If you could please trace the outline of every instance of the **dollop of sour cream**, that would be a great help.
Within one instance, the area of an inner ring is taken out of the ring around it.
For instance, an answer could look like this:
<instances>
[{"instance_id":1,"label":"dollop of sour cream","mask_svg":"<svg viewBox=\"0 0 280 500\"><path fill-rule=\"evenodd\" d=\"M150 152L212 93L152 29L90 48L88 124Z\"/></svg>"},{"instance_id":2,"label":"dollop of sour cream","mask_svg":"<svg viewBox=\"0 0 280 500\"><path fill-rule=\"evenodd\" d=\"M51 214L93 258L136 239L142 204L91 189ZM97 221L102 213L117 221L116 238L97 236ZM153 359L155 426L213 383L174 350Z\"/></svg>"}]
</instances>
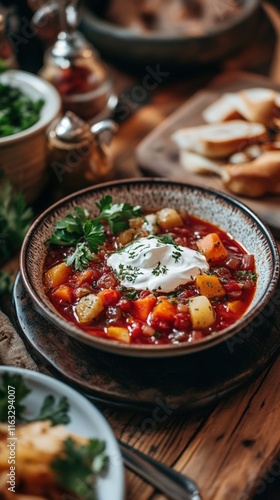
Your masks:
<instances>
[{"instance_id":1,"label":"dollop of sour cream","mask_svg":"<svg viewBox=\"0 0 280 500\"><path fill-rule=\"evenodd\" d=\"M135 240L119 250L109 255L107 259L107 264L113 269L114 273L123 286L143 290L147 289L151 291L159 290L163 292L171 292L177 287L195 279L196 276L208 270L209 266L205 257L197 251L172 243L172 239L167 236L149 236Z\"/></svg>"}]
</instances>

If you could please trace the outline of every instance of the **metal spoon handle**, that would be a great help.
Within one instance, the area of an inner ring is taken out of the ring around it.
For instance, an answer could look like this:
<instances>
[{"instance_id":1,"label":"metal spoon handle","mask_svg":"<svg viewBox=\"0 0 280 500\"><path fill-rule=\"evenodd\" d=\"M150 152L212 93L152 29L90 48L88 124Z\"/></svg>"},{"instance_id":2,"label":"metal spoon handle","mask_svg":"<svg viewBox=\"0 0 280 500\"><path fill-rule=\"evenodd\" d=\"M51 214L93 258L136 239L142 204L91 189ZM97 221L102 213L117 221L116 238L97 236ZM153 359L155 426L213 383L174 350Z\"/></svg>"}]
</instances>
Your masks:
<instances>
[{"instance_id":1,"label":"metal spoon handle","mask_svg":"<svg viewBox=\"0 0 280 500\"><path fill-rule=\"evenodd\" d=\"M124 463L128 468L148 482L163 493L169 498L173 500L201 500L198 488L194 481L146 455L139 451L124 443L119 440L119 445L123 457Z\"/></svg>"}]
</instances>

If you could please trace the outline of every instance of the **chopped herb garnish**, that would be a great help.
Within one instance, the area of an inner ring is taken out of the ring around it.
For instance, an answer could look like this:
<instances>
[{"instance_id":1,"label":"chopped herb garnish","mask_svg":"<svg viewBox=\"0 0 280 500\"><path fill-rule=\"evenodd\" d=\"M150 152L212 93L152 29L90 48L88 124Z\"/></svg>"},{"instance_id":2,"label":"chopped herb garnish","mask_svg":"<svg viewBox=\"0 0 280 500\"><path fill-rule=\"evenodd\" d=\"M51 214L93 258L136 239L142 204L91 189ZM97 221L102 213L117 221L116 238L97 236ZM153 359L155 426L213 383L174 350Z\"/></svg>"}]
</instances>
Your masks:
<instances>
[{"instance_id":1,"label":"chopped herb garnish","mask_svg":"<svg viewBox=\"0 0 280 500\"><path fill-rule=\"evenodd\" d=\"M0 137L5 137L22 131L27 129L33 125L39 120L44 101L42 98L35 101L23 93L21 89L6 84L0 83L0 107L1 111L0 116Z\"/></svg>"},{"instance_id":2,"label":"chopped herb garnish","mask_svg":"<svg viewBox=\"0 0 280 500\"><path fill-rule=\"evenodd\" d=\"M87 267L90 261L93 260L93 256L85 242L81 243L78 243L75 250L71 255L67 257L66 262L67 265L70 266L73 264L75 269L80 271Z\"/></svg>"},{"instance_id":3,"label":"chopped herb garnish","mask_svg":"<svg viewBox=\"0 0 280 500\"><path fill-rule=\"evenodd\" d=\"M119 264L119 268L116 272L117 277L121 282L121 280L125 280L129 282L134 283L136 279L139 274L143 274L144 273L140 272L140 268L135 266Z\"/></svg>"},{"instance_id":4,"label":"chopped herb garnish","mask_svg":"<svg viewBox=\"0 0 280 500\"><path fill-rule=\"evenodd\" d=\"M242 270L238 270L240 271L235 271L235 273L234 274L237 279L243 279L250 278L248 279L255 283L257 280L257 274L256 272L251 270L250 271Z\"/></svg>"},{"instance_id":5,"label":"chopped herb garnish","mask_svg":"<svg viewBox=\"0 0 280 500\"><path fill-rule=\"evenodd\" d=\"M152 271L152 274L156 276L163 275L167 274L168 270L168 268L164 265L162 265L159 261L157 265Z\"/></svg>"}]
</instances>

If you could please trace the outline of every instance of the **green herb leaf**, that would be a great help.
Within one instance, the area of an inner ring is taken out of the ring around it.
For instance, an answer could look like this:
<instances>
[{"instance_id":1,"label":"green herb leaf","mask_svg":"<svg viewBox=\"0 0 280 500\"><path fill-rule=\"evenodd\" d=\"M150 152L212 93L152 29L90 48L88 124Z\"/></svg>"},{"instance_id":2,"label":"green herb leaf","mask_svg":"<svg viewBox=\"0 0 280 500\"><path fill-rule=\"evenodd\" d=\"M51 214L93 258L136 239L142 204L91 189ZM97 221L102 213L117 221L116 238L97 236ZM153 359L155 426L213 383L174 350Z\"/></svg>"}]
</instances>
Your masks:
<instances>
[{"instance_id":1,"label":"green herb leaf","mask_svg":"<svg viewBox=\"0 0 280 500\"><path fill-rule=\"evenodd\" d=\"M0 137L3 137L17 133L26 129L32 126L39 120L42 108L44 104L44 100L42 99L35 101L31 99L21 91L23 90L6 84L0 83Z\"/></svg>"},{"instance_id":2,"label":"green herb leaf","mask_svg":"<svg viewBox=\"0 0 280 500\"><path fill-rule=\"evenodd\" d=\"M87 267L90 261L93 260L93 256L85 242L77 243L75 251L71 255L67 257L66 262L67 266L71 266L73 263L75 269L80 271Z\"/></svg>"},{"instance_id":3,"label":"green herb leaf","mask_svg":"<svg viewBox=\"0 0 280 500\"><path fill-rule=\"evenodd\" d=\"M117 234L122 231L129 227L129 219L137 217L141 215L141 206L133 206L128 203L122 203L112 204L112 197L106 194L96 205L99 210L98 220L99 219L107 222L113 234Z\"/></svg>"},{"instance_id":4,"label":"green herb leaf","mask_svg":"<svg viewBox=\"0 0 280 500\"><path fill-rule=\"evenodd\" d=\"M58 457L52 462L51 467L55 473L57 482L62 486L79 497L88 500L92 500L96 499L96 482L98 477L103 477L108 473L109 459L105 452L106 445L104 441L94 439L90 440L88 444L82 445L76 444L72 438L67 438L64 443L63 457Z\"/></svg>"},{"instance_id":5,"label":"green herb leaf","mask_svg":"<svg viewBox=\"0 0 280 500\"><path fill-rule=\"evenodd\" d=\"M64 219L61 219L55 222L55 231L51 238L46 242L56 245L65 246L69 246L77 244L84 236L84 225L88 219L89 215L88 211L82 207L76 206L73 213L68 214Z\"/></svg>"},{"instance_id":6,"label":"green herb leaf","mask_svg":"<svg viewBox=\"0 0 280 500\"><path fill-rule=\"evenodd\" d=\"M14 389L14 396L13 403L15 414L17 420L22 418L22 414L25 408L25 407L22 403L23 399L32 391L26 386L20 374L9 374L8 372L4 372L2 379L2 386L0 386L0 422L7 422L8 412L8 392L9 388Z\"/></svg>"},{"instance_id":7,"label":"green herb leaf","mask_svg":"<svg viewBox=\"0 0 280 500\"><path fill-rule=\"evenodd\" d=\"M104 227L99 220L95 220L89 221L89 220L85 222L84 227L84 232L85 238L88 244L91 251L95 253L99 252L98 251L98 247L103 245L106 240L106 237Z\"/></svg>"},{"instance_id":8,"label":"green herb leaf","mask_svg":"<svg viewBox=\"0 0 280 500\"><path fill-rule=\"evenodd\" d=\"M14 192L13 187L10 181L6 181L1 187L0 210L0 263L2 263L13 255L19 248L30 225L33 214L31 208L27 207L26 201L22 192Z\"/></svg>"},{"instance_id":9,"label":"green herb leaf","mask_svg":"<svg viewBox=\"0 0 280 500\"><path fill-rule=\"evenodd\" d=\"M11 292L12 288L11 274L7 272L1 271L0 272L0 296L7 294Z\"/></svg>"},{"instance_id":10,"label":"green herb leaf","mask_svg":"<svg viewBox=\"0 0 280 500\"><path fill-rule=\"evenodd\" d=\"M43 404L38 415L31 420L30 421L46 420L50 420L52 423L52 425L67 424L71 421L68 414L69 410L69 403L66 397L62 396L56 404L55 398L51 395L45 397Z\"/></svg>"}]
</instances>

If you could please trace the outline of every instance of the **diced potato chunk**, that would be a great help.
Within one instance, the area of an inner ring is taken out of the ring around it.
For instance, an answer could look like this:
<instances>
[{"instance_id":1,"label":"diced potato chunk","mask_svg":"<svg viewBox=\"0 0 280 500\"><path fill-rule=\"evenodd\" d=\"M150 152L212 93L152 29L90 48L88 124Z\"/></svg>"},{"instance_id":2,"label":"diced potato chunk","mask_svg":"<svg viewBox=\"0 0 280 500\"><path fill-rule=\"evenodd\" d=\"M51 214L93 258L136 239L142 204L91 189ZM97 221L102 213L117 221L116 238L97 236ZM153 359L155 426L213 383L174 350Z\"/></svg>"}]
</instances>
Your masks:
<instances>
[{"instance_id":1,"label":"diced potato chunk","mask_svg":"<svg viewBox=\"0 0 280 500\"><path fill-rule=\"evenodd\" d=\"M130 337L128 329L124 327L110 326L107 329L107 335L117 340L124 341L122 342L130 343Z\"/></svg>"},{"instance_id":2,"label":"diced potato chunk","mask_svg":"<svg viewBox=\"0 0 280 500\"><path fill-rule=\"evenodd\" d=\"M71 266L67 266L65 262L60 262L62 263L57 264L46 271L44 276L45 280L46 283L49 288L54 288L65 283L67 279L72 272Z\"/></svg>"},{"instance_id":3,"label":"diced potato chunk","mask_svg":"<svg viewBox=\"0 0 280 500\"><path fill-rule=\"evenodd\" d=\"M134 228L130 228L126 230L119 233L118 238L118 243L124 246L133 240L134 237L136 233L136 229Z\"/></svg>"},{"instance_id":4,"label":"diced potato chunk","mask_svg":"<svg viewBox=\"0 0 280 500\"><path fill-rule=\"evenodd\" d=\"M182 218L180 214L175 209L171 208L164 208L157 212L157 222L162 229L167 230L171 229L175 227L182 226L184 223Z\"/></svg>"},{"instance_id":5,"label":"diced potato chunk","mask_svg":"<svg viewBox=\"0 0 280 500\"><path fill-rule=\"evenodd\" d=\"M211 304L209 300L206 296L198 296L192 297L189 301L189 308L192 324L194 329L206 328L210 326L214 323L215 319L215 315Z\"/></svg>"},{"instance_id":6,"label":"diced potato chunk","mask_svg":"<svg viewBox=\"0 0 280 500\"><path fill-rule=\"evenodd\" d=\"M145 217L142 227L143 231L149 234L158 234L159 230L159 228L157 222L157 218L156 214L152 214L154 213L150 214L147 214Z\"/></svg>"},{"instance_id":7,"label":"diced potato chunk","mask_svg":"<svg viewBox=\"0 0 280 500\"><path fill-rule=\"evenodd\" d=\"M94 294L89 294L82 297L76 306L76 312L80 323L86 323L94 319L103 311L104 307L103 303L102 298Z\"/></svg>"}]
</instances>

